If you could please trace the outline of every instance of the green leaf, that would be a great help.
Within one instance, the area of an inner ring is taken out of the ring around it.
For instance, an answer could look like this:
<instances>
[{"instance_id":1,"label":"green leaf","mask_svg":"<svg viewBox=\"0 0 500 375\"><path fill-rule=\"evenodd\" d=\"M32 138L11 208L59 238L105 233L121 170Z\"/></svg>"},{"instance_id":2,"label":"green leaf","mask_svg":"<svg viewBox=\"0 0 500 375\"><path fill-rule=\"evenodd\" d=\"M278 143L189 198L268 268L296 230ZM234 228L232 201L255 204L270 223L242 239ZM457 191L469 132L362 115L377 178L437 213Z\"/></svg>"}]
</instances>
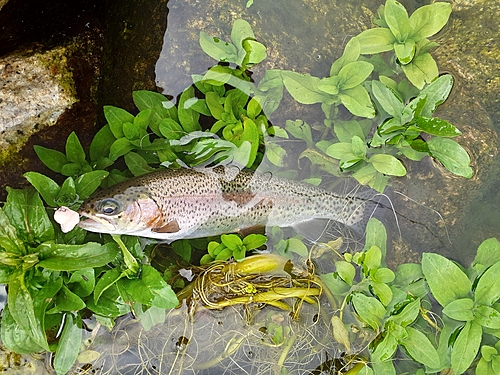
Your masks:
<instances>
[{"instance_id":1,"label":"green leaf","mask_svg":"<svg viewBox=\"0 0 500 375\"><path fill-rule=\"evenodd\" d=\"M189 107L189 99L194 98L194 89L191 85L190 87L184 90L180 97L178 107L178 113L179 121L181 125L186 132L190 132L202 130L198 121L200 114L194 110Z\"/></svg>"},{"instance_id":2,"label":"green leaf","mask_svg":"<svg viewBox=\"0 0 500 375\"><path fill-rule=\"evenodd\" d=\"M379 172L387 175L398 176L403 176L406 174L406 170L402 163L397 159L393 156L388 154L376 154L369 158L368 162L372 164L375 169Z\"/></svg>"},{"instance_id":3,"label":"green leaf","mask_svg":"<svg viewBox=\"0 0 500 375\"><path fill-rule=\"evenodd\" d=\"M227 235L221 235L221 242L228 248L232 250L235 250L242 246L243 243L239 236L238 236L234 234L229 234Z\"/></svg>"},{"instance_id":4,"label":"green leaf","mask_svg":"<svg viewBox=\"0 0 500 375\"><path fill-rule=\"evenodd\" d=\"M201 31L199 40L201 48L204 52L215 60L224 62L224 61L236 63L237 59L237 52L236 47L232 44L223 41L218 38L208 36L205 32Z\"/></svg>"},{"instance_id":5,"label":"green leaf","mask_svg":"<svg viewBox=\"0 0 500 375\"><path fill-rule=\"evenodd\" d=\"M363 120L361 121L352 120L348 121L343 121L337 120L335 123L334 130L335 134L341 143L342 142L347 143L351 143L351 141L354 136L358 136L360 139L365 140L366 136L365 132L362 126ZM370 128L371 126L371 120L370 122Z\"/></svg>"},{"instance_id":6,"label":"green leaf","mask_svg":"<svg viewBox=\"0 0 500 375\"><path fill-rule=\"evenodd\" d=\"M421 109L420 116L425 117L431 117L439 105L443 103L448 97L450 93L453 86L454 81L453 77L449 74L444 74L436 79L421 91L417 97L418 98L426 98L424 105Z\"/></svg>"},{"instance_id":7,"label":"green leaf","mask_svg":"<svg viewBox=\"0 0 500 375\"><path fill-rule=\"evenodd\" d=\"M85 160L86 156L82 146L75 132L72 132L68 137L66 143L66 154L68 161L81 165L85 164L86 162Z\"/></svg>"},{"instance_id":8,"label":"green leaf","mask_svg":"<svg viewBox=\"0 0 500 375\"><path fill-rule=\"evenodd\" d=\"M353 150L352 147L352 143L340 142L339 143L335 143L331 145L327 148L326 153L327 155L336 159L341 159L347 154L352 154Z\"/></svg>"},{"instance_id":9,"label":"green leaf","mask_svg":"<svg viewBox=\"0 0 500 375\"><path fill-rule=\"evenodd\" d=\"M99 187L101 183L109 174L109 172L102 170L97 170L85 173L77 178L75 182L76 193L78 194L79 198L83 200L87 198Z\"/></svg>"},{"instance_id":10,"label":"green leaf","mask_svg":"<svg viewBox=\"0 0 500 375\"><path fill-rule=\"evenodd\" d=\"M401 311L396 314L391 316L389 319L393 321L397 324L403 327L406 327L415 321L419 314L420 310L420 299L416 299L405 306Z\"/></svg>"},{"instance_id":11,"label":"green leaf","mask_svg":"<svg viewBox=\"0 0 500 375\"><path fill-rule=\"evenodd\" d=\"M392 359L393 356L397 348L398 343L394 335L392 335L390 331L386 331L384 338L378 343L370 357L371 361L376 362L383 362Z\"/></svg>"},{"instance_id":12,"label":"green leaf","mask_svg":"<svg viewBox=\"0 0 500 375\"><path fill-rule=\"evenodd\" d=\"M343 105L353 114L357 116L368 118L373 118L376 113L367 91L361 84L352 88L343 90L339 93L339 97Z\"/></svg>"},{"instance_id":13,"label":"green leaf","mask_svg":"<svg viewBox=\"0 0 500 375\"><path fill-rule=\"evenodd\" d=\"M54 302L55 306L46 312L50 314L67 311L78 311L83 309L86 305L80 297L71 291L65 286L63 285L60 292L56 297Z\"/></svg>"},{"instance_id":14,"label":"green leaf","mask_svg":"<svg viewBox=\"0 0 500 375\"><path fill-rule=\"evenodd\" d=\"M149 166L147 162L143 157L138 154L133 152L129 152L129 153L125 155L124 159L127 166L130 171L134 176L139 176L156 170Z\"/></svg>"},{"instance_id":15,"label":"green leaf","mask_svg":"<svg viewBox=\"0 0 500 375\"><path fill-rule=\"evenodd\" d=\"M189 240L181 239L183 240L178 240L173 242L172 245L172 250L184 260L189 263L191 259L192 249L191 245Z\"/></svg>"},{"instance_id":16,"label":"green leaf","mask_svg":"<svg viewBox=\"0 0 500 375\"><path fill-rule=\"evenodd\" d=\"M445 306L443 310L444 314L453 319L461 321L470 321L474 319L473 313L474 301L469 298L463 298L452 301Z\"/></svg>"},{"instance_id":17,"label":"green leaf","mask_svg":"<svg viewBox=\"0 0 500 375\"><path fill-rule=\"evenodd\" d=\"M373 65L367 62L363 61L357 61L346 64L338 73L339 81L339 87L341 90L345 90L353 88L359 85L365 81L370 75L373 70Z\"/></svg>"},{"instance_id":18,"label":"green leaf","mask_svg":"<svg viewBox=\"0 0 500 375\"><path fill-rule=\"evenodd\" d=\"M31 183L40 194L44 200L49 206L53 207L57 207L55 200L60 190L59 185L55 181L48 177L39 173L35 172L26 172L23 176Z\"/></svg>"},{"instance_id":19,"label":"green leaf","mask_svg":"<svg viewBox=\"0 0 500 375\"><path fill-rule=\"evenodd\" d=\"M321 91L318 87L320 80L319 78L306 74L302 74L290 71L282 71L281 73L285 87L295 100L303 104L311 104L323 102L327 102L331 99L329 95Z\"/></svg>"},{"instance_id":20,"label":"green leaf","mask_svg":"<svg viewBox=\"0 0 500 375\"><path fill-rule=\"evenodd\" d=\"M360 319L371 327L375 330L379 329L381 325L381 319L384 317L386 312L385 308L380 301L375 298L366 296L360 293L355 293L352 297L352 302L357 313Z\"/></svg>"},{"instance_id":21,"label":"green leaf","mask_svg":"<svg viewBox=\"0 0 500 375\"><path fill-rule=\"evenodd\" d=\"M360 137L356 136L355 135L352 139L352 147L353 153L356 157L361 158L365 158L367 150L367 147L365 143Z\"/></svg>"},{"instance_id":22,"label":"green leaf","mask_svg":"<svg viewBox=\"0 0 500 375\"><path fill-rule=\"evenodd\" d=\"M43 325L43 323L35 313L33 299L25 284L24 277L24 273L12 277L9 285L8 302L9 310L13 318L20 327L27 332L30 337L34 342L45 350L49 350L48 344Z\"/></svg>"},{"instance_id":23,"label":"green leaf","mask_svg":"<svg viewBox=\"0 0 500 375\"><path fill-rule=\"evenodd\" d=\"M33 188L24 190L7 188L7 200L4 206L4 211L10 222L16 229L17 235L21 240L30 243L35 242L39 243L54 239L54 229L38 193Z\"/></svg>"},{"instance_id":24,"label":"green leaf","mask_svg":"<svg viewBox=\"0 0 500 375\"><path fill-rule=\"evenodd\" d=\"M67 313L65 316L65 321L63 330L59 342L54 360L54 368L56 371L57 375L63 375L67 373L75 362L78 356L80 347L82 342L82 335L81 318L77 317L75 319L71 313Z\"/></svg>"},{"instance_id":25,"label":"green leaf","mask_svg":"<svg viewBox=\"0 0 500 375\"><path fill-rule=\"evenodd\" d=\"M434 137L427 142L431 155L438 160L451 172L459 176L469 178L473 176L473 171L470 165L470 158L466 151L456 142L450 139L437 137Z\"/></svg>"},{"instance_id":26,"label":"green leaf","mask_svg":"<svg viewBox=\"0 0 500 375\"><path fill-rule=\"evenodd\" d=\"M117 247L114 243L108 243L104 245L96 243L90 242L82 245L72 245L49 243L44 243L38 247L40 261L37 265L47 269L59 271L71 271L89 268L101 267L114 260L120 250Z\"/></svg>"},{"instance_id":27,"label":"green leaf","mask_svg":"<svg viewBox=\"0 0 500 375\"><path fill-rule=\"evenodd\" d=\"M377 54L379 53L393 50L396 39L390 29L384 28L373 28L364 31L359 34L356 38L360 44L360 54Z\"/></svg>"},{"instance_id":28,"label":"green leaf","mask_svg":"<svg viewBox=\"0 0 500 375\"><path fill-rule=\"evenodd\" d=\"M112 106L103 106L105 117L109 125L111 131L116 138L124 137L123 128L123 124L127 122L133 123L135 117L124 109Z\"/></svg>"},{"instance_id":29,"label":"green leaf","mask_svg":"<svg viewBox=\"0 0 500 375\"><path fill-rule=\"evenodd\" d=\"M495 238L491 238L482 242L478 247L476 255L472 264L476 269L480 266L486 268L500 261L500 242Z\"/></svg>"},{"instance_id":30,"label":"green leaf","mask_svg":"<svg viewBox=\"0 0 500 375\"><path fill-rule=\"evenodd\" d=\"M430 289L434 297L442 306L446 306L451 302L455 300L468 297L471 292L472 285L464 272L453 262L438 254L432 253L424 253L422 257L422 271L428 283Z\"/></svg>"},{"instance_id":31,"label":"green leaf","mask_svg":"<svg viewBox=\"0 0 500 375\"><path fill-rule=\"evenodd\" d=\"M129 122L125 122L123 125L123 132L125 137L129 140L139 140L141 137L140 130L136 125Z\"/></svg>"},{"instance_id":32,"label":"green leaf","mask_svg":"<svg viewBox=\"0 0 500 375\"><path fill-rule=\"evenodd\" d=\"M480 277L476 287L474 295L475 297L475 301L477 304L486 305L490 306L497 302L500 297L500 262L497 262L485 271Z\"/></svg>"},{"instance_id":33,"label":"green leaf","mask_svg":"<svg viewBox=\"0 0 500 375\"><path fill-rule=\"evenodd\" d=\"M246 55L242 63L243 67L250 67L263 61L267 56L267 51L265 46L261 43L251 39L243 40L243 47L246 52Z\"/></svg>"},{"instance_id":34,"label":"green leaf","mask_svg":"<svg viewBox=\"0 0 500 375\"><path fill-rule=\"evenodd\" d=\"M158 124L165 118L171 118L177 121L177 109L171 101L163 95L159 93L145 90L133 91L133 99L135 104L140 111L148 109L152 110L149 127L156 135L160 135Z\"/></svg>"},{"instance_id":35,"label":"green leaf","mask_svg":"<svg viewBox=\"0 0 500 375\"><path fill-rule=\"evenodd\" d=\"M339 275L348 285L352 285L353 283L354 278L356 274L356 270L354 266L350 263L345 261L336 261L335 264L336 271Z\"/></svg>"},{"instance_id":36,"label":"green leaf","mask_svg":"<svg viewBox=\"0 0 500 375\"><path fill-rule=\"evenodd\" d=\"M301 139L305 141L307 147L311 147L313 144L312 132L310 127L307 123L300 120L293 121L288 119L285 124L285 128L294 138Z\"/></svg>"},{"instance_id":37,"label":"green leaf","mask_svg":"<svg viewBox=\"0 0 500 375\"><path fill-rule=\"evenodd\" d=\"M448 122L444 120L438 118L416 117L415 122L418 128L423 131L429 134L437 136L448 137L453 137L462 134L457 128Z\"/></svg>"},{"instance_id":38,"label":"green leaf","mask_svg":"<svg viewBox=\"0 0 500 375\"><path fill-rule=\"evenodd\" d=\"M365 234L366 237L364 251L368 250L374 246L381 250L382 258L386 257L385 256L387 251L387 235L385 227L383 223L375 218L370 218L367 224Z\"/></svg>"},{"instance_id":39,"label":"green leaf","mask_svg":"<svg viewBox=\"0 0 500 375\"><path fill-rule=\"evenodd\" d=\"M95 283L95 274L93 268L87 268L89 269L84 269L73 272L72 273L69 280L66 284L70 289L71 291L80 297L86 297L90 295L94 291Z\"/></svg>"},{"instance_id":40,"label":"green leaf","mask_svg":"<svg viewBox=\"0 0 500 375\"><path fill-rule=\"evenodd\" d=\"M10 350L20 354L29 354L39 352L44 349L34 341L30 336L27 331L20 327L20 326L13 318L10 312L7 304L2 313L1 335L2 343Z\"/></svg>"},{"instance_id":41,"label":"green leaf","mask_svg":"<svg viewBox=\"0 0 500 375\"><path fill-rule=\"evenodd\" d=\"M95 287L93 295L93 302L96 304L104 292L113 285L120 279L125 276L118 268L113 268L113 269L106 271L99 279Z\"/></svg>"},{"instance_id":42,"label":"green leaf","mask_svg":"<svg viewBox=\"0 0 500 375\"><path fill-rule=\"evenodd\" d=\"M416 50L416 45L414 41L410 39L409 39L402 43L395 43L394 48L395 53L397 57L401 64L405 65L411 62L415 54Z\"/></svg>"},{"instance_id":43,"label":"green leaf","mask_svg":"<svg viewBox=\"0 0 500 375\"><path fill-rule=\"evenodd\" d=\"M474 310L474 321L482 326L487 328L496 330L500 329L500 312L493 307L482 305L478 305Z\"/></svg>"},{"instance_id":44,"label":"green leaf","mask_svg":"<svg viewBox=\"0 0 500 375\"><path fill-rule=\"evenodd\" d=\"M123 138L119 138L115 141L113 143L110 148L110 151L109 158L114 161L119 158L119 157L124 155L131 151L134 147L134 146L129 140L124 137Z\"/></svg>"},{"instance_id":45,"label":"green leaf","mask_svg":"<svg viewBox=\"0 0 500 375\"><path fill-rule=\"evenodd\" d=\"M237 19L234 23L232 28L231 35L231 39L235 46L239 48L243 45L243 41L247 39L255 39L255 36L253 32L250 24L245 20L241 19Z\"/></svg>"},{"instance_id":46,"label":"green leaf","mask_svg":"<svg viewBox=\"0 0 500 375\"><path fill-rule=\"evenodd\" d=\"M111 145L116 139L111 130L109 125L106 125L98 131L93 138L90 146L89 153L91 161L95 163L104 158L107 158L109 155ZM99 166L99 168L104 168L107 166Z\"/></svg>"},{"instance_id":47,"label":"green leaf","mask_svg":"<svg viewBox=\"0 0 500 375\"><path fill-rule=\"evenodd\" d=\"M439 368L441 362L437 351L429 340L424 333L414 328L410 327L406 327L407 337L403 340L399 342L407 351L410 356L416 361L421 363L430 368Z\"/></svg>"},{"instance_id":48,"label":"green leaf","mask_svg":"<svg viewBox=\"0 0 500 375\"><path fill-rule=\"evenodd\" d=\"M96 303L91 299L87 301L87 307L93 312L98 315L110 318L114 318L125 315L131 311L129 304L124 303L121 297L115 284L113 284L107 289L103 292L99 299L98 303Z\"/></svg>"},{"instance_id":49,"label":"green leaf","mask_svg":"<svg viewBox=\"0 0 500 375\"><path fill-rule=\"evenodd\" d=\"M398 41L402 43L411 35L412 31L408 15L406 10L402 4L395 0L387 0L385 4L384 11L384 19L393 34Z\"/></svg>"},{"instance_id":50,"label":"green leaf","mask_svg":"<svg viewBox=\"0 0 500 375\"><path fill-rule=\"evenodd\" d=\"M167 309L173 308L178 305L179 302L175 294L171 288L163 279L158 271L149 265L142 265L142 270L140 274L140 279L121 279L120 281L125 289L135 301L150 306Z\"/></svg>"},{"instance_id":51,"label":"green leaf","mask_svg":"<svg viewBox=\"0 0 500 375\"><path fill-rule=\"evenodd\" d=\"M404 105L401 99L395 94L393 90L389 89L386 85L379 81L373 80L372 83L372 92L377 101L388 114L395 118L401 118L401 115L404 109Z\"/></svg>"},{"instance_id":52,"label":"green leaf","mask_svg":"<svg viewBox=\"0 0 500 375\"><path fill-rule=\"evenodd\" d=\"M430 83L438 77L439 71L436 63L431 54L427 52L416 55L410 63L401 66L406 76L412 84L421 90L426 83Z\"/></svg>"},{"instance_id":53,"label":"green leaf","mask_svg":"<svg viewBox=\"0 0 500 375\"><path fill-rule=\"evenodd\" d=\"M357 37L352 37L346 45L343 53L341 57L333 62L330 71L330 76L334 76L338 75L341 69L348 64L357 61L360 54L361 47L359 41Z\"/></svg>"},{"instance_id":54,"label":"green leaf","mask_svg":"<svg viewBox=\"0 0 500 375\"><path fill-rule=\"evenodd\" d=\"M373 282L370 284L374 294L375 294L382 303L384 306L388 306L391 301L392 301L393 297L393 293L391 289L387 284L379 282Z\"/></svg>"},{"instance_id":55,"label":"green leaf","mask_svg":"<svg viewBox=\"0 0 500 375\"><path fill-rule=\"evenodd\" d=\"M247 251L259 248L264 245L267 241L267 237L265 235L259 234L250 234L243 238L242 243L245 247Z\"/></svg>"},{"instance_id":56,"label":"green leaf","mask_svg":"<svg viewBox=\"0 0 500 375\"><path fill-rule=\"evenodd\" d=\"M64 165L68 163L68 159L67 159L66 155L59 151L54 150L46 148L41 146L35 145L34 149L39 159L50 169L55 172L60 173Z\"/></svg>"},{"instance_id":57,"label":"green leaf","mask_svg":"<svg viewBox=\"0 0 500 375\"><path fill-rule=\"evenodd\" d=\"M451 353L451 363L454 374L458 375L463 373L470 367L478 352L482 337L482 330L481 326L473 321L471 321L466 323L462 330L460 332L453 346Z\"/></svg>"},{"instance_id":58,"label":"green leaf","mask_svg":"<svg viewBox=\"0 0 500 375\"><path fill-rule=\"evenodd\" d=\"M368 274L369 270L375 270L381 266L382 254L381 250L378 246L374 245L373 245L364 253L364 257L363 262L365 274Z\"/></svg>"},{"instance_id":59,"label":"green leaf","mask_svg":"<svg viewBox=\"0 0 500 375\"><path fill-rule=\"evenodd\" d=\"M427 38L435 34L442 29L447 22L451 13L451 4L444 2L437 2L433 4L420 7L413 12L409 19L410 24L412 28L412 33L411 37L417 39Z\"/></svg>"}]
</instances>

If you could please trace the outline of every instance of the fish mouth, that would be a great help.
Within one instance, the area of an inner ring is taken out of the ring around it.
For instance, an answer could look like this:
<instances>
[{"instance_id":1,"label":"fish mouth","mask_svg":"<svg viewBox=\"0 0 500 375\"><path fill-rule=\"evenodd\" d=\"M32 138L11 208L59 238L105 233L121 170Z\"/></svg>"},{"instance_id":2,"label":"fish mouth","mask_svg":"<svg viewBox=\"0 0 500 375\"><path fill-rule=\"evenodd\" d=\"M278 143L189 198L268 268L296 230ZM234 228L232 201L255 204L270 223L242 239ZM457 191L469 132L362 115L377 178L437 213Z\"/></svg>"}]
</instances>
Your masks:
<instances>
[{"instance_id":1,"label":"fish mouth","mask_svg":"<svg viewBox=\"0 0 500 375\"><path fill-rule=\"evenodd\" d=\"M81 216L85 218L85 219L79 222L78 226L82 228L90 231L105 232L112 232L116 231L116 226L111 222L108 219L94 216L87 215L81 212Z\"/></svg>"}]
</instances>

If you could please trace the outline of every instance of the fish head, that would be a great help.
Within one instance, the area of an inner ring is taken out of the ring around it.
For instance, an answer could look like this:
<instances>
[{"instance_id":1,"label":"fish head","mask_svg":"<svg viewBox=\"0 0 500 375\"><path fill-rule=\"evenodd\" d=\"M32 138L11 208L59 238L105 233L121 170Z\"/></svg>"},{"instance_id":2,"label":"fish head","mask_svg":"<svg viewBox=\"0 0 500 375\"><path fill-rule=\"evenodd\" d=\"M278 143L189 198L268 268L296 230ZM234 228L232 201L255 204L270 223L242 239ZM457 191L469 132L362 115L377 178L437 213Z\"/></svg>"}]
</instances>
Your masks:
<instances>
[{"instance_id":1,"label":"fish head","mask_svg":"<svg viewBox=\"0 0 500 375\"><path fill-rule=\"evenodd\" d=\"M79 214L86 219L77 224L82 228L94 232L114 234L121 234L140 235L159 225L163 221L163 216L160 208L154 200L150 196L146 188L130 186L119 186L106 189L92 196L85 201L79 210Z\"/></svg>"}]
</instances>

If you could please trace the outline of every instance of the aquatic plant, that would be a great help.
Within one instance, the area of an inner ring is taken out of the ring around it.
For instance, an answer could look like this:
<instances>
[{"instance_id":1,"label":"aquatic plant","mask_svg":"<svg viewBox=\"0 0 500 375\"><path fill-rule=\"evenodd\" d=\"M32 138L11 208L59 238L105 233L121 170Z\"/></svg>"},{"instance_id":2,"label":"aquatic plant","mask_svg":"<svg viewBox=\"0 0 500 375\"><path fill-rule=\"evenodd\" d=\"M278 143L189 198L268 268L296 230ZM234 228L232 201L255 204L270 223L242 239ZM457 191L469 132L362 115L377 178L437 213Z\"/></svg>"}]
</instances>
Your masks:
<instances>
[{"instance_id":1,"label":"aquatic plant","mask_svg":"<svg viewBox=\"0 0 500 375\"><path fill-rule=\"evenodd\" d=\"M442 2L420 8L410 18L398 2L387 0L377 24L382 27L365 31L348 42L341 57L332 64L329 76L320 78L289 71L269 70L258 84L250 80L248 69L266 58L265 47L257 41L247 21L236 21L229 42L200 33L200 46L219 63L202 75L193 75L193 85L182 92L177 105L158 93L139 90L132 95L139 112L135 115L110 105L103 108L107 123L95 136L87 155L74 132L68 138L64 152L35 146L38 157L52 170L67 177L61 186L43 174L30 172L25 175L37 191L9 189L7 202L0 211L0 282L8 284L9 292L1 329L3 344L20 354L45 350L56 351L54 365L58 375L69 371L78 354L83 313L89 311L105 326L112 327L116 318L131 311L148 325L161 321L163 312L179 303L168 281L180 267L168 267L163 275L150 264L156 244L142 245L137 238L90 234L77 227L64 234L52 220L40 198L51 208L66 206L74 210L97 189L164 167L236 165L255 169L263 159L280 168L286 164L287 151L275 139L297 138L304 144L298 160L307 158L313 166L307 182L320 183L319 170L335 175L351 175L361 183L383 192L391 176L405 176L404 157L415 161L431 155L453 173L467 178L472 175L469 156L451 137L461 134L453 125L432 115L449 94L454 80L448 74L438 78L429 49L435 45L426 39L441 29L449 17L449 5ZM498 295L494 277L500 261L500 244L493 238L482 243L472 267L464 271L449 260L434 254L424 254L422 264L402 264L395 273L384 265L386 235L382 223L372 220L367 229L365 250L335 258L330 251L323 254L335 259L336 272L320 275L328 297L340 312L331 322L337 342L349 351L352 322L374 334L367 351L351 358L358 373L396 373L394 358L409 356L413 361L397 362L398 368L432 372L451 367L457 374L466 371L481 350L477 369L486 374L495 373L498 365ZM188 266L202 248L201 264L214 260L244 259L248 253L264 244L267 237L255 234L242 238L231 233L211 240L193 241L182 240L172 243L173 252ZM324 118L322 127L312 127L300 119L289 119L283 128L269 125L268 116L279 107L284 88L301 104L320 103ZM266 246L287 257L309 257L308 247L298 238L285 239L281 228L272 228ZM283 342L284 331L271 326L267 328L274 342ZM378 54L394 50L397 60ZM434 297L444 310L431 309ZM53 341L47 338L62 329L62 335ZM409 80L397 78L401 68ZM441 316L441 327L431 319ZM414 73L421 66L424 76ZM116 167L122 160L126 169ZM377 54L368 59L361 54Z\"/></svg>"}]
</instances>

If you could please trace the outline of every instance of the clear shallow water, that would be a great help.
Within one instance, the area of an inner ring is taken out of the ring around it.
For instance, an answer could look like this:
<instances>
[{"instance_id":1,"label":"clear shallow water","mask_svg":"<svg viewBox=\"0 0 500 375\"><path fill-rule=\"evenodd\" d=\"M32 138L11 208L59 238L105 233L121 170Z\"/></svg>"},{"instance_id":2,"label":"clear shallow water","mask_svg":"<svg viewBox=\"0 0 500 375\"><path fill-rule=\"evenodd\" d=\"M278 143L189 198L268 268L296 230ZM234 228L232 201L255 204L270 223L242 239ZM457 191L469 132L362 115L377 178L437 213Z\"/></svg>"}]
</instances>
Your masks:
<instances>
[{"instance_id":1,"label":"clear shallow water","mask_svg":"<svg viewBox=\"0 0 500 375\"><path fill-rule=\"evenodd\" d=\"M452 23L440 37L444 43L435 53L441 70L454 74L457 82L453 94L437 115L449 120L465 133L459 142L466 145L472 155L476 175L469 181L451 176L428 160L419 164L408 163L409 175L405 179L394 180L394 189L402 192L420 204L413 203L396 195L392 196L399 210L414 221L401 220L401 239L396 228L391 228L394 245L388 261L393 265L418 259L422 251L440 252L464 264L470 261L478 244L486 238L497 235L500 226L498 218L498 176L497 137L499 108L495 98L486 92L485 67L473 65L473 61L481 61L483 65L490 63L487 54L495 45L495 38L498 34L498 26L485 21L482 34L472 36L485 38L475 41L481 49L473 49L461 39L462 25L467 25L480 14L487 15L488 9L481 13L479 6L456 1L457 11L452 15ZM232 22L242 17L252 24L257 39L268 47L268 59L253 70L257 82L269 68L289 69L326 77L332 61L340 55L347 39L370 24L370 12L374 12L381 1L338 3L323 1L301 2L256 0L252 7L245 9L245 1L213 2L169 1L168 26L161 55L156 65L156 82L165 94L175 97L192 82L190 75L202 73L215 63L199 48L198 37L200 30L228 40ZM319 106L297 106L288 97L269 119L275 125L282 126L286 120L301 118L311 124L322 122L322 115ZM171 346L175 346L179 337L175 331L164 332L157 328L155 337ZM111 336L103 336L102 340L118 341L128 335L121 328L128 326L125 320ZM449 236L449 240L439 216L431 210L441 211ZM423 3L403 2L409 10ZM297 169L297 161L290 157L290 167ZM213 326L217 317L213 317L205 327ZM487 2L491 8L498 7L498 2ZM220 368L211 373L229 373ZM493 47L487 47L487 40L493 40ZM232 363L235 367L231 371L238 373L238 364ZM171 323L181 330L181 322ZM249 366L248 373L257 374ZM221 347L227 345L227 341L221 341ZM104 352L107 344L98 349ZM131 367L129 373L138 373ZM176 352L170 347L170 355Z\"/></svg>"}]
</instances>

